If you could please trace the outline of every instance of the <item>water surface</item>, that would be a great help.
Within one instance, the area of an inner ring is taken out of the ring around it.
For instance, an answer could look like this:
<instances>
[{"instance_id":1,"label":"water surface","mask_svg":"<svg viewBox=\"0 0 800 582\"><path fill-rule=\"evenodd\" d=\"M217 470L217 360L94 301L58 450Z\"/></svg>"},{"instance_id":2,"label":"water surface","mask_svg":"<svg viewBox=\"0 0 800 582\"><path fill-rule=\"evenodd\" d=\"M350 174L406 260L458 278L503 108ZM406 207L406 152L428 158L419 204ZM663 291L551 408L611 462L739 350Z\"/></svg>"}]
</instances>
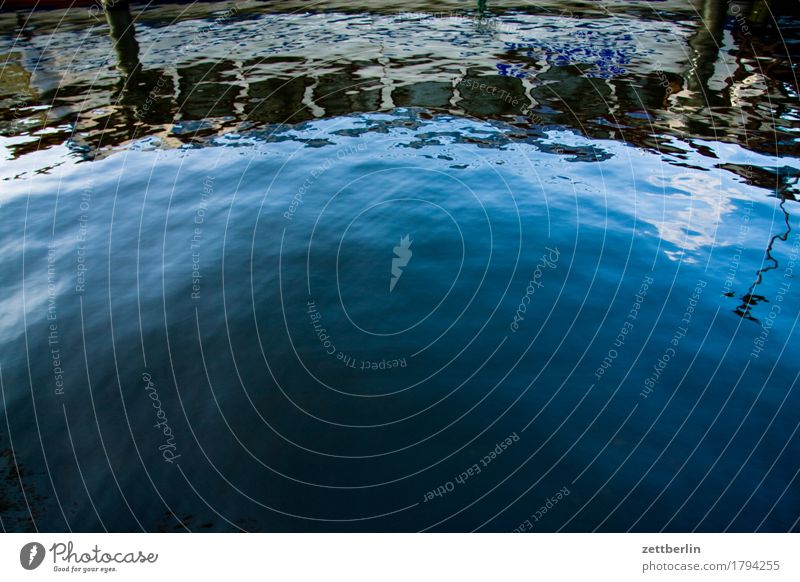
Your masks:
<instances>
[{"instance_id":1,"label":"water surface","mask_svg":"<svg viewBox=\"0 0 800 582\"><path fill-rule=\"evenodd\" d=\"M0 16L0 142L3 147L0 242L0 376L2 380L0 515L6 531L694 531L786 531L799 529L796 321L800 312L795 276L800 250L795 212L800 168L797 147L796 18L779 6L762 22L752 5L666 3L601 5L591 10L561 3L478 11L447 4L363 10L337 2L310 7L218 4L139 7L104 18L91 8Z\"/></svg>"}]
</instances>

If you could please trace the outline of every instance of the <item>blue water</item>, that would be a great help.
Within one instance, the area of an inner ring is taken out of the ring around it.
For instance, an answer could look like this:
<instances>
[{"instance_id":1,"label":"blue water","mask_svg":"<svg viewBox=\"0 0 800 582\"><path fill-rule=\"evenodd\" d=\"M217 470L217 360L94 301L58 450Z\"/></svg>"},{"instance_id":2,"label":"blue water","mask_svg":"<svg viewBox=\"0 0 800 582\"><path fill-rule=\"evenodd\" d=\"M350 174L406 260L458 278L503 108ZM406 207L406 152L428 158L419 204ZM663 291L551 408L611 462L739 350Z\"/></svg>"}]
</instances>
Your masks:
<instances>
[{"instance_id":1,"label":"blue water","mask_svg":"<svg viewBox=\"0 0 800 582\"><path fill-rule=\"evenodd\" d=\"M167 136L155 126L87 153L86 138L72 125L67 138L19 151L35 133L5 132L0 235L0 375L2 382L0 515L4 530L77 531L778 531L797 530L800 517L797 361L800 249L795 198L800 162L789 145L778 151L686 132L655 132L640 141L580 132L578 128L542 120L522 129L515 118L444 111L417 98L408 106L354 107L288 123L178 119ZM650 115L631 109L630 124Z\"/></svg>"}]
</instances>

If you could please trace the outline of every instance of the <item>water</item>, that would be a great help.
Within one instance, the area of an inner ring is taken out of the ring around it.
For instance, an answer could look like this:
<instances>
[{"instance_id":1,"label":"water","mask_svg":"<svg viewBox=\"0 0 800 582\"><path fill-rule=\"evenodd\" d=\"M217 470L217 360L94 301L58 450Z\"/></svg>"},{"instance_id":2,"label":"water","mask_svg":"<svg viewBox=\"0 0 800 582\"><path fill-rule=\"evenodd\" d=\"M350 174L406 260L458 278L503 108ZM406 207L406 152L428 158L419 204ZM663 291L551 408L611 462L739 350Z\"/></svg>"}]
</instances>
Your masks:
<instances>
[{"instance_id":1,"label":"water","mask_svg":"<svg viewBox=\"0 0 800 582\"><path fill-rule=\"evenodd\" d=\"M476 13L456 5L364 10L336 3L315 10L220 4L140 7L112 16L112 32L92 8L0 16L2 137L0 376L2 380L0 515L6 531L512 531L785 531L798 529L797 340L798 187L796 17L774 5L778 28L739 2L744 24L729 5L666 2L588 11L559 4Z\"/></svg>"}]
</instances>

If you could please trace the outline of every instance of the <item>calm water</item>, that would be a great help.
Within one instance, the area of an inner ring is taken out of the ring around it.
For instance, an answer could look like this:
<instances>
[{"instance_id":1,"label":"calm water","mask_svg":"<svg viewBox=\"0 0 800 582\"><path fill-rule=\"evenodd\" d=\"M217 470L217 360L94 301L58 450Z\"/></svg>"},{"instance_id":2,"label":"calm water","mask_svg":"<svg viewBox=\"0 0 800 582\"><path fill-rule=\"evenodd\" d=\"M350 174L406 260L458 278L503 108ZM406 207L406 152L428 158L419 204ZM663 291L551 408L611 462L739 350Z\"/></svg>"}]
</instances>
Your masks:
<instances>
[{"instance_id":1,"label":"calm water","mask_svg":"<svg viewBox=\"0 0 800 582\"><path fill-rule=\"evenodd\" d=\"M5 531L472 531L783 531L800 529L798 342L800 245L797 204L800 157L796 69L800 22L785 5L675 1L580 10L565 3L480 10L457 3L399 5L369 10L341 3L282 5L280 11L258 3L136 6L106 18L95 9L0 14L0 146L0 315L0 517Z\"/></svg>"}]
</instances>

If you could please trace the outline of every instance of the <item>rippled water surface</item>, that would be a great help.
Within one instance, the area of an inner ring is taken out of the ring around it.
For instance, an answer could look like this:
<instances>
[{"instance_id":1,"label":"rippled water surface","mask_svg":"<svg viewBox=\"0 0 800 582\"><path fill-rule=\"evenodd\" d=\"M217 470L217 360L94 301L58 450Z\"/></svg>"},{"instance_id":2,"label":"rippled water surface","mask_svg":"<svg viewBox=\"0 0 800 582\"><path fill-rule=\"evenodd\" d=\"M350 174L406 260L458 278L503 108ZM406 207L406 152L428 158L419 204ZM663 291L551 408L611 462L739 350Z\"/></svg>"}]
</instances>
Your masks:
<instances>
[{"instance_id":1,"label":"rippled water surface","mask_svg":"<svg viewBox=\"0 0 800 582\"><path fill-rule=\"evenodd\" d=\"M475 6L454 3L378 6L329 3L136 5L104 15L95 7L0 14L0 287L0 429L0 518L6 531L472 531L786 531L799 529L798 260L798 21L792 3L678 2Z\"/></svg>"}]
</instances>

